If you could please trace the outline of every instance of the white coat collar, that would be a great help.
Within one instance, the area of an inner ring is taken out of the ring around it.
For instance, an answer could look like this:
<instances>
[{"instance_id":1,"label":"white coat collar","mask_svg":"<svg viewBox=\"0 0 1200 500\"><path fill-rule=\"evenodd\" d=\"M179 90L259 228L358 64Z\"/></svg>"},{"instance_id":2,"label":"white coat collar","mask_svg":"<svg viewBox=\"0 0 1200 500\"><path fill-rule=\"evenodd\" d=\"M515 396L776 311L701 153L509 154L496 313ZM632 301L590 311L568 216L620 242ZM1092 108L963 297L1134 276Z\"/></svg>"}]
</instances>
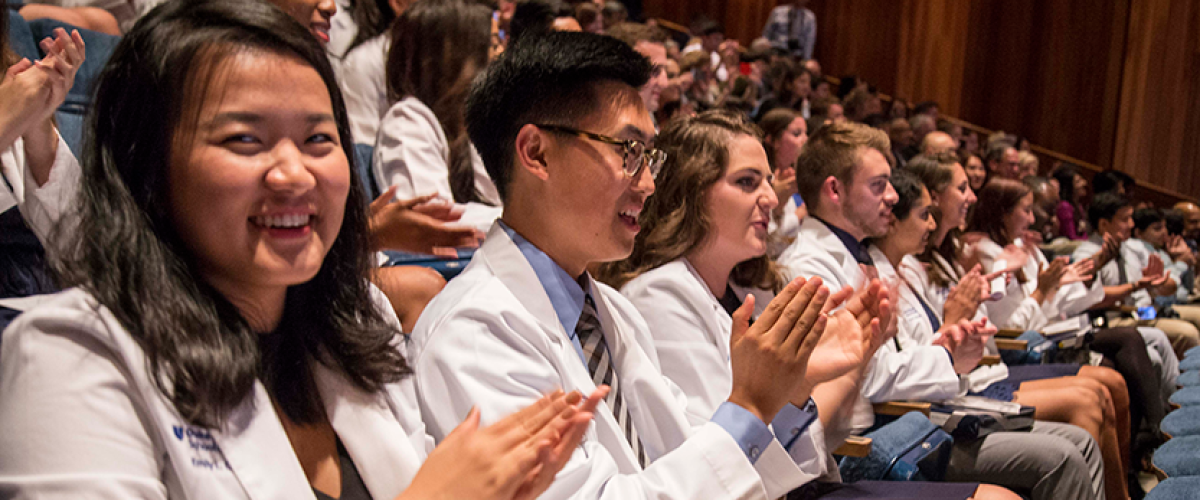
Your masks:
<instances>
[{"instance_id":1,"label":"white coat collar","mask_svg":"<svg viewBox=\"0 0 1200 500\"><path fill-rule=\"evenodd\" d=\"M368 394L323 365L316 364L312 372L331 425L343 443L373 498L393 498L408 486L421 461L382 394ZM212 431L212 436L248 497L254 500L289 498L316 499L263 385L255 383L252 399L235 410L225 428Z\"/></svg>"},{"instance_id":2,"label":"white coat collar","mask_svg":"<svg viewBox=\"0 0 1200 500\"><path fill-rule=\"evenodd\" d=\"M559 333L552 339L561 345L568 337L557 317L552 304L542 285L533 269L519 249L497 221L489 231L484 243L477 254L497 278L512 292L515 299L534 316L543 329Z\"/></svg>"}]
</instances>

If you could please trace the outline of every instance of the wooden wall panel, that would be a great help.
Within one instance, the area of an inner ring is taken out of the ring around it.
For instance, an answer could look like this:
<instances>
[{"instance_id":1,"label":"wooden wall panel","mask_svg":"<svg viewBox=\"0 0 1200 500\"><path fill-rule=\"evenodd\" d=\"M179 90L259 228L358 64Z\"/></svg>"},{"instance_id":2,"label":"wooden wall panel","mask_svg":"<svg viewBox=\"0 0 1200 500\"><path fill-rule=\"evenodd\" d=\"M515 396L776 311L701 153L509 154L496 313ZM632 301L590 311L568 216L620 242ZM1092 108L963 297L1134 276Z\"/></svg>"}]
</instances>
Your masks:
<instances>
[{"instance_id":1,"label":"wooden wall panel","mask_svg":"<svg viewBox=\"0 0 1200 500\"><path fill-rule=\"evenodd\" d=\"M812 0L809 6L819 19L816 55L829 75L855 74L875 84L883 92L913 101L938 100L944 112L983 127L1021 135L1046 148L1093 164L1125 171L1163 191L1200 199L1200 0ZM644 0L646 14L686 24L698 13L724 21L728 36L746 43L758 36L775 1L769 0Z\"/></svg>"},{"instance_id":2,"label":"wooden wall panel","mask_svg":"<svg viewBox=\"0 0 1200 500\"><path fill-rule=\"evenodd\" d=\"M895 93L898 73L902 8L904 2L893 0L813 0L810 5L818 21L818 33L814 57L821 62L824 73L835 76L856 75L867 80L886 93Z\"/></svg>"},{"instance_id":3,"label":"wooden wall panel","mask_svg":"<svg viewBox=\"0 0 1200 500\"><path fill-rule=\"evenodd\" d=\"M1134 0L1130 14L1128 48L1126 55L1115 150L1115 167L1154 184L1175 189L1194 196L1200 193L1200 70L1200 7L1195 0Z\"/></svg>"},{"instance_id":4,"label":"wooden wall panel","mask_svg":"<svg viewBox=\"0 0 1200 500\"><path fill-rule=\"evenodd\" d=\"M942 112L952 116L960 114L971 6L969 2L958 0L905 0L901 2L901 8L896 87L893 91L895 95L914 103L929 99L937 99Z\"/></svg>"},{"instance_id":5,"label":"wooden wall panel","mask_svg":"<svg viewBox=\"0 0 1200 500\"><path fill-rule=\"evenodd\" d=\"M759 37L771 10L776 6L776 0L643 0L644 17L666 19L687 27L697 15L705 15L721 22L724 26L727 38L739 40L743 46L748 46L753 39Z\"/></svg>"}]
</instances>

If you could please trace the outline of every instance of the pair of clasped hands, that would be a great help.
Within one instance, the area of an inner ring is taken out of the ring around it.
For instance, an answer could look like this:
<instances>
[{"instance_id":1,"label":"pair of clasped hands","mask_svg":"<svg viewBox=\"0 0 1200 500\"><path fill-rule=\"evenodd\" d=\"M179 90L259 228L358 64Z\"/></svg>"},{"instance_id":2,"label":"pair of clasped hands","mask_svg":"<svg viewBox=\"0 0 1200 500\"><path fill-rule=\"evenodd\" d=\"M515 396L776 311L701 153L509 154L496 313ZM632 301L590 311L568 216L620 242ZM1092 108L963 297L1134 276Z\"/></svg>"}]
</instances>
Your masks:
<instances>
[{"instance_id":1,"label":"pair of clasped hands","mask_svg":"<svg viewBox=\"0 0 1200 500\"><path fill-rule=\"evenodd\" d=\"M729 401L742 407L768 424L788 402L801 408L806 403L814 386L835 379L863 366L895 331L890 295L878 280L871 280L856 293L850 286L831 294L820 278L798 278L784 287L752 325L748 322L754 310L754 298L751 294L733 315L733 328L730 341L733 385Z\"/></svg>"},{"instance_id":2,"label":"pair of clasped hands","mask_svg":"<svg viewBox=\"0 0 1200 500\"><path fill-rule=\"evenodd\" d=\"M8 68L0 87L0 138L0 150L8 149L16 138L26 136L40 125L51 127L50 120L56 110L64 101L74 82L76 72L85 59L85 43L76 29L69 34L62 28L56 28L53 38L47 37L39 43L46 56L38 61L22 59Z\"/></svg>"}]
</instances>

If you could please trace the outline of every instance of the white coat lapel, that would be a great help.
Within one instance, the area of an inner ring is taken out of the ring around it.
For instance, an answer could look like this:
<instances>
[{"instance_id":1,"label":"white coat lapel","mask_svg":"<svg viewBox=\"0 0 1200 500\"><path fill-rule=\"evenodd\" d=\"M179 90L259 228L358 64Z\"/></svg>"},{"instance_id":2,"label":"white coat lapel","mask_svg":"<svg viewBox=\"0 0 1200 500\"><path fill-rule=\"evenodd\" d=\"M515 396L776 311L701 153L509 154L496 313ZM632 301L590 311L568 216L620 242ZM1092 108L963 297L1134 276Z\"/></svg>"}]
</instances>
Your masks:
<instances>
[{"instance_id":1,"label":"white coat lapel","mask_svg":"<svg viewBox=\"0 0 1200 500\"><path fill-rule=\"evenodd\" d=\"M560 344L568 338L557 318L554 308L544 288L530 264L513 241L497 222L492 227L477 256L481 256L493 273L513 294L517 301L536 318L542 328L558 334L551 338Z\"/></svg>"},{"instance_id":2,"label":"white coat lapel","mask_svg":"<svg viewBox=\"0 0 1200 500\"><path fill-rule=\"evenodd\" d=\"M314 377L330 423L341 440L373 498L382 499L396 498L409 484L423 461L412 446L408 436L382 395L365 393L342 376L319 364L314 367Z\"/></svg>"},{"instance_id":3,"label":"white coat lapel","mask_svg":"<svg viewBox=\"0 0 1200 500\"><path fill-rule=\"evenodd\" d=\"M212 432L213 437L248 496L251 500L298 499L316 499L301 466L295 456L290 443L261 382L255 382L252 401L244 403L234 411L224 429Z\"/></svg>"},{"instance_id":4,"label":"white coat lapel","mask_svg":"<svg viewBox=\"0 0 1200 500\"><path fill-rule=\"evenodd\" d=\"M513 241L497 222L491 229L483 246L476 255L481 256L492 272L509 290L517 301L532 315L557 349L555 361L565 375L568 387L563 387L565 391L578 390L585 395L595 391L595 384L564 329L544 288L530 264Z\"/></svg>"},{"instance_id":5,"label":"white coat lapel","mask_svg":"<svg viewBox=\"0 0 1200 500\"><path fill-rule=\"evenodd\" d=\"M709 324L707 330L714 333L716 345L729 361L730 345L730 338L722 332L732 332L732 318L723 309L718 299L704 282L702 278L690 263L685 259L681 259L692 279L685 284L694 292L688 295L703 301L703 309L707 314L702 319Z\"/></svg>"}]
</instances>

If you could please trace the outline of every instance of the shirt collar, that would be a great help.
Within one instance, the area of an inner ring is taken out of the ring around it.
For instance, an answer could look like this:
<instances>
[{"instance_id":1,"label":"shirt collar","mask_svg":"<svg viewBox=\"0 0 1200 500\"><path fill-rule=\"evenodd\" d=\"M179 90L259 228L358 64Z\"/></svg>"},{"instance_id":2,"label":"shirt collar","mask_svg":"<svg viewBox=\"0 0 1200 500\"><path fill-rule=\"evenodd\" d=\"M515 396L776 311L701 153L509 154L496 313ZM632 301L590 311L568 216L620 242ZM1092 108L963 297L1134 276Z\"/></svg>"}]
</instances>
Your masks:
<instances>
[{"instance_id":1,"label":"shirt collar","mask_svg":"<svg viewBox=\"0 0 1200 500\"><path fill-rule=\"evenodd\" d=\"M590 291L590 281L584 273L583 285L564 270L549 256L502 221L498 221L501 228L508 235L531 266L548 296L558 318L568 337L574 338L576 325L582 313L586 294Z\"/></svg>"},{"instance_id":2,"label":"shirt collar","mask_svg":"<svg viewBox=\"0 0 1200 500\"><path fill-rule=\"evenodd\" d=\"M812 216L817 220L821 222L842 242L849 252L859 264L874 266L874 263L865 245L847 232L825 221L818 217Z\"/></svg>"}]
</instances>

